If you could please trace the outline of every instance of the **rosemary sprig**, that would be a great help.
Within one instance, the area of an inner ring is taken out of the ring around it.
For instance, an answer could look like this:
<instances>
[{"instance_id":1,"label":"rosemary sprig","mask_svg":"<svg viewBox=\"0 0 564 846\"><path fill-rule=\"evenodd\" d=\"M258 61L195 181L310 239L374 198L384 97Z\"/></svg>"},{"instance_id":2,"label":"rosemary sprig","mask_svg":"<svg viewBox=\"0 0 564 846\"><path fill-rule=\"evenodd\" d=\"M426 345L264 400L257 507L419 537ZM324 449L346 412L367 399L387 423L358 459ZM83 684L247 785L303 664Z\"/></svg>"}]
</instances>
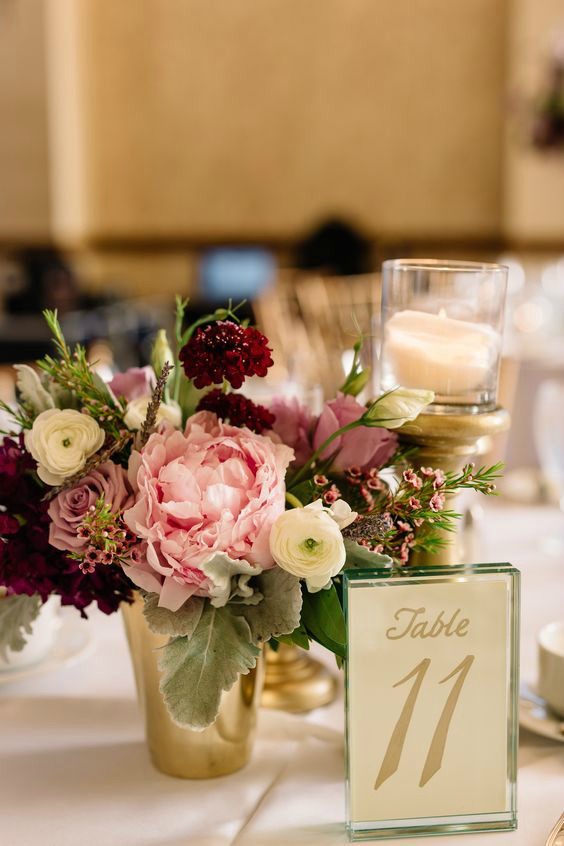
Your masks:
<instances>
[{"instance_id":1,"label":"rosemary sprig","mask_svg":"<svg viewBox=\"0 0 564 846\"><path fill-rule=\"evenodd\" d=\"M123 425L124 410L119 401L114 399L110 393L92 371L83 346L78 343L72 351L67 344L55 311L45 310L43 314L52 334L58 358L47 355L38 362L38 367L56 383L76 396L86 412L93 416L102 427L114 438L119 438Z\"/></svg>"}]
</instances>

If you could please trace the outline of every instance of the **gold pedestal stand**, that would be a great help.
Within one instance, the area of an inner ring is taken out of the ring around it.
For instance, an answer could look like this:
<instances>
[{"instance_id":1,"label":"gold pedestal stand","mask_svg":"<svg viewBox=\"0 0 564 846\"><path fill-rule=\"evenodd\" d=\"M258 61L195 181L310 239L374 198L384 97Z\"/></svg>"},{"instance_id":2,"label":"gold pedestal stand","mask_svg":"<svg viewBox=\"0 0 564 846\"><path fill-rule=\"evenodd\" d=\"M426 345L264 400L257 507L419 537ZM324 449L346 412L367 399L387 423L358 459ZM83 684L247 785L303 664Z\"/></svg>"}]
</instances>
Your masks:
<instances>
[{"instance_id":1,"label":"gold pedestal stand","mask_svg":"<svg viewBox=\"0 0 564 846\"><path fill-rule=\"evenodd\" d=\"M490 412L481 412L473 414L444 414L422 413L415 421L405 424L399 431L403 441L417 446L416 466L429 466L447 471L457 472L475 457L484 454L490 449L492 437L507 430L510 425L510 415L504 408L498 408ZM458 532L444 532L448 544L436 554L421 553L413 555L410 559L410 565L448 565L461 563L460 536L460 526ZM447 507L456 510L456 495L450 495L447 501Z\"/></svg>"},{"instance_id":2,"label":"gold pedestal stand","mask_svg":"<svg viewBox=\"0 0 564 846\"><path fill-rule=\"evenodd\" d=\"M274 651L268 647L265 648L265 679L261 703L263 707L279 709L294 713L309 711L333 701L337 695L337 681L322 664L297 647L284 644L280 644L278 651Z\"/></svg>"}]
</instances>

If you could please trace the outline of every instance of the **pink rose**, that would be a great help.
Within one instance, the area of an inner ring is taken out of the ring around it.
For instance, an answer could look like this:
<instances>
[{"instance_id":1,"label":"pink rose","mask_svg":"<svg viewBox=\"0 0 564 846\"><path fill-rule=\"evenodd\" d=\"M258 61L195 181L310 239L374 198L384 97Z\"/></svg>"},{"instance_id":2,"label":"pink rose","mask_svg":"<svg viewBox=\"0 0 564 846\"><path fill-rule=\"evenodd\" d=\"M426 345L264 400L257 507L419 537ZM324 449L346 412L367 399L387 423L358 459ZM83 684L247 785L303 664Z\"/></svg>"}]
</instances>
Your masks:
<instances>
[{"instance_id":1,"label":"pink rose","mask_svg":"<svg viewBox=\"0 0 564 846\"><path fill-rule=\"evenodd\" d=\"M381 467L392 457L397 448L398 438L396 434L384 428L376 427L358 427L335 439L323 453L321 458L326 458L337 449L339 450L333 465L334 469L341 472L355 465L365 470L375 467ZM330 435L346 425L359 419L366 409L352 396L339 393L336 398L325 403L314 433L313 446L317 450Z\"/></svg>"},{"instance_id":2,"label":"pink rose","mask_svg":"<svg viewBox=\"0 0 564 846\"><path fill-rule=\"evenodd\" d=\"M151 394L156 382L156 378L153 368L149 366L143 367L133 367L121 373L116 373L108 385L116 397L123 396L129 402Z\"/></svg>"},{"instance_id":3,"label":"pink rose","mask_svg":"<svg viewBox=\"0 0 564 846\"><path fill-rule=\"evenodd\" d=\"M314 417L310 410L295 397L287 397L279 396L274 398L270 404L269 410L275 415L275 422L271 429L281 438L283 443L294 449L295 458L292 465L299 466L304 464L312 454L313 450L311 443L311 432L314 421Z\"/></svg>"},{"instance_id":4,"label":"pink rose","mask_svg":"<svg viewBox=\"0 0 564 846\"><path fill-rule=\"evenodd\" d=\"M88 541L77 536L77 530L90 507L94 505L101 494L105 502L115 513L131 506L134 501L133 491L128 481L125 469L108 460L85 476L79 484L58 494L49 505L48 512L51 522L49 530L49 543L59 550L76 550L82 548Z\"/></svg>"},{"instance_id":5,"label":"pink rose","mask_svg":"<svg viewBox=\"0 0 564 846\"><path fill-rule=\"evenodd\" d=\"M137 491L136 504L125 513L124 520L131 531L146 543L146 559L126 566L125 571L134 583L146 590L160 593L160 605L176 611L191 595L216 596L222 568L224 582L229 571L247 574L272 567L274 563L269 550L269 538L272 525L285 508L285 472L293 456L292 450L250 430L226 425L211 412L200 412L189 418L184 434L163 423L163 430L152 435L141 453L131 453L129 475Z\"/></svg>"}]
</instances>

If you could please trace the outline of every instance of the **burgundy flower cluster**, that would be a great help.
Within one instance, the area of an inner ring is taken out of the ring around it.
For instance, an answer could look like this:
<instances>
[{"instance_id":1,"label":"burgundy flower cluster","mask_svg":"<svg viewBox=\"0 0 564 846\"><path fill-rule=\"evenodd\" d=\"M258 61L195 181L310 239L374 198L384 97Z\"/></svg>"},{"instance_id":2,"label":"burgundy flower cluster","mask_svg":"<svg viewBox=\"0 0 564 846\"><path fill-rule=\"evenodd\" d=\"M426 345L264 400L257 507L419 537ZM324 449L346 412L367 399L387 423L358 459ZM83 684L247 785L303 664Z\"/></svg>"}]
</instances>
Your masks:
<instances>
[{"instance_id":1,"label":"burgundy flower cluster","mask_svg":"<svg viewBox=\"0 0 564 846\"><path fill-rule=\"evenodd\" d=\"M9 593L33 595L38 593L44 602L52 594L60 595L63 605L73 605L86 617L84 609L94 601L106 615L117 610L121 601L132 601L131 584L119 567L104 567L89 575L82 573L77 562L49 544L49 529L51 522L47 511L48 503L42 500L43 492L34 475L35 463L23 445L23 438L15 439L6 437L0 445L0 545L0 584L6 586Z\"/></svg>"},{"instance_id":2,"label":"burgundy flower cluster","mask_svg":"<svg viewBox=\"0 0 564 846\"><path fill-rule=\"evenodd\" d=\"M267 338L259 331L252 327L244 327L231 321L224 320L212 323L204 328L198 328L192 337L182 349L179 354L186 376L194 382L195 387L200 389L215 384L221 384L225 378L235 390L241 387L246 377L257 376L264 377L273 362Z\"/></svg>"},{"instance_id":3,"label":"burgundy flower cluster","mask_svg":"<svg viewBox=\"0 0 564 846\"><path fill-rule=\"evenodd\" d=\"M265 430L272 429L276 417L266 407L254 403L241 394L231 393L225 394L219 389L214 389L204 396L200 401L197 407L197 411L209 411L214 413L220 418L237 427L245 427L261 435Z\"/></svg>"}]
</instances>

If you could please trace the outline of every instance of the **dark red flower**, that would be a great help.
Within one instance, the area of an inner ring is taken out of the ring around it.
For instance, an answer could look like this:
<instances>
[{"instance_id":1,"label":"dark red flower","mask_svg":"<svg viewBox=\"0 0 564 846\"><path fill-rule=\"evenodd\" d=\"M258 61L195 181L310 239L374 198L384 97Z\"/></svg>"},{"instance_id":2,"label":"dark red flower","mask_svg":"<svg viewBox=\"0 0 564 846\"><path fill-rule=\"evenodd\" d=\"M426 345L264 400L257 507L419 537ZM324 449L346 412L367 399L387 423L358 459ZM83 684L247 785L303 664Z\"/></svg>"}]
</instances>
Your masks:
<instances>
[{"instance_id":1,"label":"dark red flower","mask_svg":"<svg viewBox=\"0 0 564 846\"><path fill-rule=\"evenodd\" d=\"M202 398L197 407L197 411L210 411L214 413L220 418L237 427L246 427L259 434L266 429L271 429L276 417L265 407L254 403L241 394L231 393L225 394L219 389L214 389Z\"/></svg>"},{"instance_id":2,"label":"dark red flower","mask_svg":"<svg viewBox=\"0 0 564 846\"><path fill-rule=\"evenodd\" d=\"M231 321L217 321L197 330L179 354L186 376L193 381L195 386L200 389L215 384L221 384L225 378L234 388L240 388L247 376L265 376L269 367L273 364L267 338L253 326L245 328Z\"/></svg>"},{"instance_id":3,"label":"dark red flower","mask_svg":"<svg viewBox=\"0 0 564 846\"><path fill-rule=\"evenodd\" d=\"M92 575L81 572L78 562L68 557L65 552L56 549L48 543L50 520L47 512L48 504L42 498L45 492L34 474L35 463L24 447L23 439L6 438L0 444L0 509L4 509L0 515L0 585L6 586L10 594L39 594L44 602L52 593L60 596L63 605L73 605L86 617L84 609L94 601L105 614L117 611L122 601L132 602L131 583L119 566L98 567Z\"/></svg>"}]
</instances>

